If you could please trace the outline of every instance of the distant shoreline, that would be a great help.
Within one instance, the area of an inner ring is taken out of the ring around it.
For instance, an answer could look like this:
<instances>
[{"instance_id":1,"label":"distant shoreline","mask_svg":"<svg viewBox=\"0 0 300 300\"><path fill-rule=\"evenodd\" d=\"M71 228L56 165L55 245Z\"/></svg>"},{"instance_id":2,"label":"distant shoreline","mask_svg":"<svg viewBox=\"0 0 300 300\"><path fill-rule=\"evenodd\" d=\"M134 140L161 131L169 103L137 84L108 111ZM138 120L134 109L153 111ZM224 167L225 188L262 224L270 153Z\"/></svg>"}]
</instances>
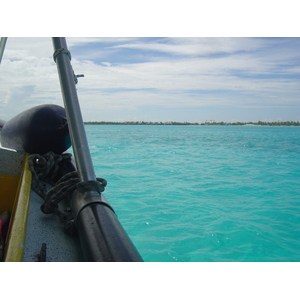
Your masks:
<instances>
[{"instance_id":1,"label":"distant shoreline","mask_svg":"<svg viewBox=\"0 0 300 300\"><path fill-rule=\"evenodd\" d=\"M232 122L234 123L228 122L210 122L200 123L194 122L196 123L186 122L176 122L172 121L168 122L155 122L135 121L117 122L103 121L99 122L97 121L94 121L90 122L84 122L85 125L189 125L210 126L264 126L300 126L300 122L299 121L295 122L296 121L278 122L264 122L260 121L256 122Z\"/></svg>"}]
</instances>

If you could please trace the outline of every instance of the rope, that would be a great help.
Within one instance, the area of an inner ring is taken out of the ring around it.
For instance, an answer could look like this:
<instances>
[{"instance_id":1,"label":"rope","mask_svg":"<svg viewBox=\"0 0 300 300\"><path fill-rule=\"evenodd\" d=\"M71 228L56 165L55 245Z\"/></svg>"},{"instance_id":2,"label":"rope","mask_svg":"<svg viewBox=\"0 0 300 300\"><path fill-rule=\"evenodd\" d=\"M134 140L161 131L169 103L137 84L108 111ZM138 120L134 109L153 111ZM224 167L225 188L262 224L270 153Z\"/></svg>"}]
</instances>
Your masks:
<instances>
[{"instance_id":1,"label":"rope","mask_svg":"<svg viewBox=\"0 0 300 300\"><path fill-rule=\"evenodd\" d=\"M99 193L103 192L107 183L106 179L96 178L97 181L80 182L79 176L77 171L67 173L63 176L54 184L52 180L56 176L59 169L59 163L64 159L69 159L72 155L68 153L59 155L52 152L49 152L44 155L32 154L28 159L29 167L33 176L32 185L32 189L44 199L44 203L40 209L46 214L55 213L63 223L69 222L72 218L58 209L58 203L67 197L77 189L82 193L89 191L95 191ZM41 180L49 183L54 186L47 192L46 187L41 182Z\"/></svg>"},{"instance_id":2,"label":"rope","mask_svg":"<svg viewBox=\"0 0 300 300\"><path fill-rule=\"evenodd\" d=\"M60 154L56 154L53 152L49 152L44 155L34 154L29 156L28 159L29 168L31 171L33 176L32 185L32 189L44 199L45 199L47 191L44 185L42 185L41 180L42 180L49 184L54 185L55 184L54 180L59 170L59 163L64 159L70 159L72 155L68 153Z\"/></svg>"},{"instance_id":3,"label":"rope","mask_svg":"<svg viewBox=\"0 0 300 300\"><path fill-rule=\"evenodd\" d=\"M56 63L56 59L58 55L64 53L62 54L66 54L69 58L71 61L71 55L70 51L66 50L68 49L62 48L57 49L54 53L53 56L53 58Z\"/></svg>"},{"instance_id":4,"label":"rope","mask_svg":"<svg viewBox=\"0 0 300 300\"><path fill-rule=\"evenodd\" d=\"M71 55L70 51L64 48L60 48L56 50L53 55L53 58L56 64L56 59L59 54L66 54L69 58L71 61ZM78 83L78 79L74 72L73 67L72 69L75 85Z\"/></svg>"}]
</instances>

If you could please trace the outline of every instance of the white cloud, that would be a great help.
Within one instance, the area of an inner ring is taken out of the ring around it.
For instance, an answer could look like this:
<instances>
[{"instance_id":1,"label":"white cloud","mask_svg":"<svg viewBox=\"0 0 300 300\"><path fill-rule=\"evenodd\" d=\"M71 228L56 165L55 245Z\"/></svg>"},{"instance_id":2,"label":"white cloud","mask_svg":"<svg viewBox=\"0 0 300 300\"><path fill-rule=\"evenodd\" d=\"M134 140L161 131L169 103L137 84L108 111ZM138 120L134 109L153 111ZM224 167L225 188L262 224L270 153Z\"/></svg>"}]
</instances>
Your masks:
<instances>
[{"instance_id":1,"label":"white cloud","mask_svg":"<svg viewBox=\"0 0 300 300\"><path fill-rule=\"evenodd\" d=\"M291 105L299 104L299 96L300 92L299 77L292 77L300 73L300 68L298 63L299 54L294 47L300 41L294 39L288 40L240 38L167 38L160 39L116 38L71 38L66 41L76 55L72 55L72 64L76 74L84 74L85 78L80 78L77 87L83 113L86 117L96 119L98 109L107 111L126 110L134 111L142 107L153 106L173 108L180 107L193 107L229 105L233 107L252 105L264 101L266 105L276 104ZM47 102L62 105L62 99L56 67L52 57L53 49L51 38L9 38L0 69L0 118L4 119L3 114L9 115L8 106L13 104L18 94L19 104L18 109L29 108L28 106ZM147 61L119 63L113 63L117 54L118 61L122 61L122 52L123 50L140 49L147 57ZM31 93L20 93L30 86L34 86ZM156 56L157 51L165 54ZM281 52L277 47L283 47Z\"/></svg>"},{"instance_id":2,"label":"white cloud","mask_svg":"<svg viewBox=\"0 0 300 300\"><path fill-rule=\"evenodd\" d=\"M9 59L14 58L14 55L19 55L18 59L24 59L24 57L32 56L39 57L52 57L53 52L53 48L52 41L50 37L47 38L43 37L38 38L28 37L22 37L18 38L14 37L10 38L7 39L6 48L4 53L4 57Z\"/></svg>"},{"instance_id":3,"label":"white cloud","mask_svg":"<svg viewBox=\"0 0 300 300\"><path fill-rule=\"evenodd\" d=\"M291 89L298 89L297 81L281 79L258 79L253 76L259 74L272 75L275 66L259 59L248 57L243 58L239 56L231 58L225 58L209 59L199 58L176 60L168 60L157 62L150 62L134 64L128 64L104 67L90 62L74 62L74 68L85 74L85 79L80 80L80 86L85 89L105 89L109 88L114 89L122 88L133 89L145 89L149 88L163 90L188 90L193 89L197 90L201 89L206 90L244 90L245 92L256 91L266 92L279 91L291 91ZM253 77L240 77L236 72Z\"/></svg>"},{"instance_id":4,"label":"white cloud","mask_svg":"<svg viewBox=\"0 0 300 300\"><path fill-rule=\"evenodd\" d=\"M165 52L170 54L181 55L208 55L218 53L233 53L239 51L251 51L260 49L265 47L271 43L265 40L246 38L165 38L159 42L149 43L149 42L124 44L113 46L113 48L121 48L138 49L154 51Z\"/></svg>"},{"instance_id":5,"label":"white cloud","mask_svg":"<svg viewBox=\"0 0 300 300\"><path fill-rule=\"evenodd\" d=\"M132 41L137 39L139 38L125 37L69 37L71 38L67 38L68 47L80 46L89 44L90 43L116 43Z\"/></svg>"}]
</instances>

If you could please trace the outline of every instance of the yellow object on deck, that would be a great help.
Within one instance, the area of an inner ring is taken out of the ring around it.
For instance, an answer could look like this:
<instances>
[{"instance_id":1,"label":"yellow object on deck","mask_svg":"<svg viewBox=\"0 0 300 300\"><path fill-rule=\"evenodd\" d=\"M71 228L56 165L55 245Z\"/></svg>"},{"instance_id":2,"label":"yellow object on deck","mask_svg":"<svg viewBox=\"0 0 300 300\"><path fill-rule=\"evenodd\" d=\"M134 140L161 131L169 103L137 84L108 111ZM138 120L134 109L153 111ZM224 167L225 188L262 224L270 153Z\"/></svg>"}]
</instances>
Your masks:
<instances>
[{"instance_id":1,"label":"yellow object on deck","mask_svg":"<svg viewBox=\"0 0 300 300\"><path fill-rule=\"evenodd\" d=\"M28 154L25 154L22 163L21 174L12 176L8 175L0 175L0 213L8 210L11 214L10 224L7 241L4 262L20 262L23 258L23 251L26 232L27 217L30 198L31 182L31 173L28 167Z\"/></svg>"},{"instance_id":2,"label":"yellow object on deck","mask_svg":"<svg viewBox=\"0 0 300 300\"><path fill-rule=\"evenodd\" d=\"M18 189L20 179L20 175L15 175L13 176L0 174L0 214L6 211L12 212L12 211L16 196L16 193Z\"/></svg>"}]
</instances>

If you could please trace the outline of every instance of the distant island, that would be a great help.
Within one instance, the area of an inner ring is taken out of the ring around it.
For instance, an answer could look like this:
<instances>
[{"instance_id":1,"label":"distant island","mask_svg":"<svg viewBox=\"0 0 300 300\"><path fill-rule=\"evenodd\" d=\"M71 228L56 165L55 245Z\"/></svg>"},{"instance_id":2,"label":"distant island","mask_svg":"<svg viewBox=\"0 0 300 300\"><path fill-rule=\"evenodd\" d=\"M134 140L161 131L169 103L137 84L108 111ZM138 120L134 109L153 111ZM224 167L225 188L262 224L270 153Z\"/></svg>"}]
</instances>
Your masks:
<instances>
[{"instance_id":1,"label":"distant island","mask_svg":"<svg viewBox=\"0 0 300 300\"><path fill-rule=\"evenodd\" d=\"M298 121L293 121L279 122L281 121L273 122L265 122L261 121L255 122L214 122L216 121L211 122L197 123L198 122L193 123L189 122L176 122L172 121L164 122L157 122L135 121L115 122L111 121L92 121L88 122L84 122L84 124L89 125L208 125L212 126L216 125L223 126L300 126L300 122Z\"/></svg>"}]
</instances>

